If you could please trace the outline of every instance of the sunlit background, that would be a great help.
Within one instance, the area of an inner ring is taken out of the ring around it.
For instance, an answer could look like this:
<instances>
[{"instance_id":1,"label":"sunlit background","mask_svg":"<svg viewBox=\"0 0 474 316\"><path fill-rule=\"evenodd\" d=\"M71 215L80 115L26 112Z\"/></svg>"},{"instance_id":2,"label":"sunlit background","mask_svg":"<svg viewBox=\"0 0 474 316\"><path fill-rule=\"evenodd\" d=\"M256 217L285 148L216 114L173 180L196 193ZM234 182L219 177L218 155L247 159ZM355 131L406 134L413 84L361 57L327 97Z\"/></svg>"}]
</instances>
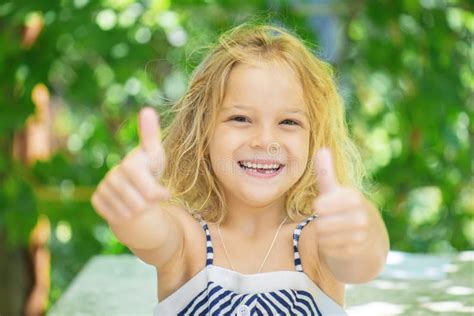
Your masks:
<instances>
[{"instance_id":1,"label":"sunlit background","mask_svg":"<svg viewBox=\"0 0 474 316\"><path fill-rule=\"evenodd\" d=\"M190 74L206 52L206 47L222 31L253 18L259 17L294 30L307 41L316 55L334 65L340 91L345 99L349 127L362 153L373 182L372 197L380 207L390 233L392 249L420 253L449 253L474 248L473 113L474 68L473 47L474 19L472 2L451 0L351 1L284 1L100 0L64 0L4 1L0 1L0 274L0 305L13 312L26 303L33 311L50 308L91 256L98 254L117 254L129 252L114 237L106 224L92 210L89 200L94 188L107 171L137 143L136 118L138 109L145 104L154 106L162 114L162 126L171 120L167 104L179 98L185 91Z\"/></svg>"}]
</instances>

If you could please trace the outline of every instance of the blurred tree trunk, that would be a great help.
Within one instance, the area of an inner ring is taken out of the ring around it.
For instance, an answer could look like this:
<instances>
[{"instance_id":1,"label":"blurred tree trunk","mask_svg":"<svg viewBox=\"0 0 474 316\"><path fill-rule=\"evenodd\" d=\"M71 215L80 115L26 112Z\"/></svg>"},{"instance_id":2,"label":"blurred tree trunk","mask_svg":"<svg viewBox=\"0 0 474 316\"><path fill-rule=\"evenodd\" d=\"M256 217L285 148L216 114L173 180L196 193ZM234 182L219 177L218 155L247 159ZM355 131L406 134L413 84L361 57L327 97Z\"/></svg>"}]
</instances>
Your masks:
<instances>
[{"instance_id":1,"label":"blurred tree trunk","mask_svg":"<svg viewBox=\"0 0 474 316\"><path fill-rule=\"evenodd\" d=\"M7 247L7 241L4 232L0 233L0 271L0 311L0 315L44 315L46 309L49 291L50 257L49 251L47 245L47 239L49 239L50 227L48 219L43 216L39 220L37 225L33 231L29 247L22 246L18 247Z\"/></svg>"},{"instance_id":2,"label":"blurred tree trunk","mask_svg":"<svg viewBox=\"0 0 474 316\"><path fill-rule=\"evenodd\" d=\"M1 231L0 236L0 259L0 315L10 315L15 316L24 314L24 305L34 285L34 270L31 258L30 258L28 249L25 247L16 247L12 249L8 249L6 246L6 235Z\"/></svg>"},{"instance_id":3,"label":"blurred tree trunk","mask_svg":"<svg viewBox=\"0 0 474 316\"><path fill-rule=\"evenodd\" d=\"M7 247L7 237L4 232L0 237L0 271L3 278L0 283L0 315L14 316L21 315L33 316L44 315L47 307L50 284L50 253L48 247L48 242L50 235L50 226L48 218L44 215L39 217L35 227L29 234L29 244L25 246ZM49 94L48 89L43 84L37 84L33 90L32 97L36 113L27 119L25 129L15 135L13 143L13 158L27 165L31 164L38 160L48 159L50 155L50 117Z\"/></svg>"}]
</instances>

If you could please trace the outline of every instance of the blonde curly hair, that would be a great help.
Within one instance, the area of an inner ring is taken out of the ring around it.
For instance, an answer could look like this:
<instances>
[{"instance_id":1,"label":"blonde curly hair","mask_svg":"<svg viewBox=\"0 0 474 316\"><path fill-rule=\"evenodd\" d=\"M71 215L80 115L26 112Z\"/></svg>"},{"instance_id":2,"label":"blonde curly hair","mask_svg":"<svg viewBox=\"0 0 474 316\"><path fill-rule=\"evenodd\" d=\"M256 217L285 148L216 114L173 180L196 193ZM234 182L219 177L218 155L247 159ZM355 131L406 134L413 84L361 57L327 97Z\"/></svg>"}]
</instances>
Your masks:
<instances>
[{"instance_id":1,"label":"blonde curly hair","mask_svg":"<svg viewBox=\"0 0 474 316\"><path fill-rule=\"evenodd\" d=\"M309 161L302 176L286 194L286 209L288 215L294 222L313 213L311 205L314 198L318 196L318 191L312 158L319 148L326 147L331 150L337 177L341 184L362 189L362 180L365 175L359 152L350 137L346 123L343 101L337 91L331 66L314 55L300 38L281 27L266 25L243 24L222 34L204 59L195 69L190 79L186 93L171 108L175 119L163 130L163 145L167 159L162 179L163 183L173 194L173 201L199 214L206 220L212 222L221 222L226 215L226 201L212 168L209 155L209 142L224 95L227 80L233 68L240 63L253 65L270 61L284 64L294 71L302 86L310 124Z\"/></svg>"}]
</instances>

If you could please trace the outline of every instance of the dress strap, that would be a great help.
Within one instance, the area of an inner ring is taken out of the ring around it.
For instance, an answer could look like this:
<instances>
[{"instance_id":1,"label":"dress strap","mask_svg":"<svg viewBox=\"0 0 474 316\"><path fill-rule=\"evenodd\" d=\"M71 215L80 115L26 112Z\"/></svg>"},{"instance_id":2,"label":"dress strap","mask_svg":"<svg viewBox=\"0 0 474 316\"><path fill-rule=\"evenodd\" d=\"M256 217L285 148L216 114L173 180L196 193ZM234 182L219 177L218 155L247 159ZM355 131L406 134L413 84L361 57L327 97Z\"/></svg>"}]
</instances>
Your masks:
<instances>
[{"instance_id":1,"label":"dress strap","mask_svg":"<svg viewBox=\"0 0 474 316\"><path fill-rule=\"evenodd\" d=\"M310 222L318 216L316 215L312 215L304 221L298 224L293 234L293 244L294 258L294 262L296 269L297 272L303 272L303 270L302 266L299 252L298 247L299 238L303 228Z\"/></svg>"},{"instance_id":2,"label":"dress strap","mask_svg":"<svg viewBox=\"0 0 474 316\"><path fill-rule=\"evenodd\" d=\"M203 219L201 215L197 213L192 214L200 223L205 233L206 237L206 266L214 264L213 263L213 254L214 254L211 237L207 222Z\"/></svg>"}]
</instances>

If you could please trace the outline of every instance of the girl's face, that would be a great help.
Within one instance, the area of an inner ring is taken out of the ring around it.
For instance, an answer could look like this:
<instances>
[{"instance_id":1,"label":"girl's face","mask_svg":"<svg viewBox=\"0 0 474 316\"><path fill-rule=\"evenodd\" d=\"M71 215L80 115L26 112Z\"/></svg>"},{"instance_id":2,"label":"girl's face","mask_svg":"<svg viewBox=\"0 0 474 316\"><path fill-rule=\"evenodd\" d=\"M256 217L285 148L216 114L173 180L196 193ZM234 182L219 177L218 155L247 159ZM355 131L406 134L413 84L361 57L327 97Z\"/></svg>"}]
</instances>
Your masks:
<instances>
[{"instance_id":1,"label":"girl's face","mask_svg":"<svg viewBox=\"0 0 474 316\"><path fill-rule=\"evenodd\" d=\"M309 125L300 82L288 68L269 63L258 67L242 64L234 66L227 83L223 103L218 114L216 125L210 144L210 156L213 169L228 199L256 207L264 206L279 200L283 201L285 193L292 187L303 174L308 160L309 142Z\"/></svg>"}]
</instances>

